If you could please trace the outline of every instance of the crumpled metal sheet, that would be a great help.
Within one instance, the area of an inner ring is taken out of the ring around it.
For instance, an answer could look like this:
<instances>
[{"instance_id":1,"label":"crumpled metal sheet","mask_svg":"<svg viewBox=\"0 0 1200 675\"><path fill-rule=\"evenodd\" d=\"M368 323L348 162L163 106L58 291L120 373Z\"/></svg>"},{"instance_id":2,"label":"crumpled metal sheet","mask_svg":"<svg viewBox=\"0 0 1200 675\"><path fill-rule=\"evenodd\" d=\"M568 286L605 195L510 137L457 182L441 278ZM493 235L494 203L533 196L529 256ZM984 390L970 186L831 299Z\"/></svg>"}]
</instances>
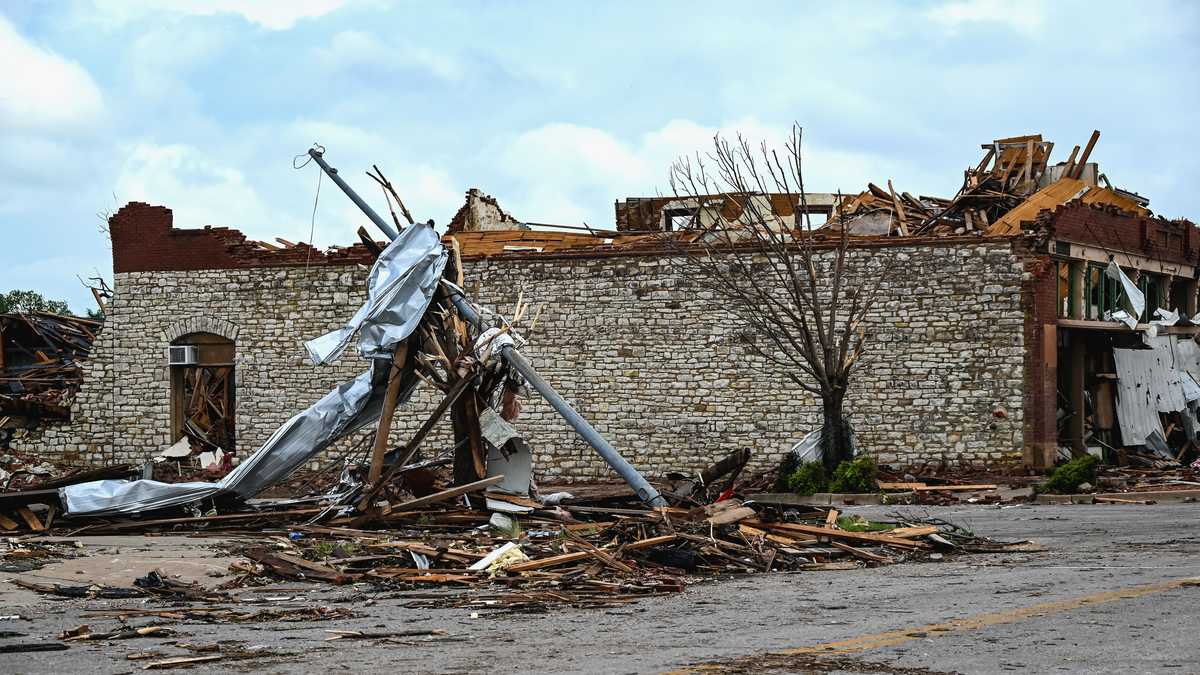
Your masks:
<instances>
[{"instance_id":1,"label":"crumpled metal sheet","mask_svg":"<svg viewBox=\"0 0 1200 675\"><path fill-rule=\"evenodd\" d=\"M439 237L432 227L419 224L405 229L381 254L373 267L368 280L368 299L343 327L307 342L305 346L314 364L327 364L336 360L346 349L355 333L359 333L359 347L361 355L367 358L381 358L390 356L396 345L412 332L421 318L445 266L447 258Z\"/></svg>"},{"instance_id":2,"label":"crumpled metal sheet","mask_svg":"<svg viewBox=\"0 0 1200 675\"><path fill-rule=\"evenodd\" d=\"M1191 403L1200 399L1200 387L1191 373L1200 373L1200 352L1192 341L1169 337L1145 338L1149 349L1113 349L1117 375L1117 414L1123 441L1129 445L1145 445L1151 437L1165 438L1158 413L1188 410Z\"/></svg>"},{"instance_id":3,"label":"crumpled metal sheet","mask_svg":"<svg viewBox=\"0 0 1200 675\"><path fill-rule=\"evenodd\" d=\"M185 504L222 493L233 493L247 499L282 480L335 441L378 419L383 403L392 355L381 351L386 347L392 348L412 332L427 309L447 258L432 228L418 224L406 230L383 253L369 276L369 301L348 326L362 333L359 347L366 345L365 353L384 357L372 359L370 368L350 382L340 384L315 403L280 426L259 449L219 482L170 484L149 480L126 481L112 480L95 481L60 488L60 495L68 515L131 513ZM418 381L415 377L402 389L400 403L407 402ZM411 243L421 255L407 255L397 250ZM343 343L335 352L321 351L322 356L333 359L346 347ZM430 242L435 242L437 249L431 257ZM425 231L405 238L405 233Z\"/></svg>"}]
</instances>

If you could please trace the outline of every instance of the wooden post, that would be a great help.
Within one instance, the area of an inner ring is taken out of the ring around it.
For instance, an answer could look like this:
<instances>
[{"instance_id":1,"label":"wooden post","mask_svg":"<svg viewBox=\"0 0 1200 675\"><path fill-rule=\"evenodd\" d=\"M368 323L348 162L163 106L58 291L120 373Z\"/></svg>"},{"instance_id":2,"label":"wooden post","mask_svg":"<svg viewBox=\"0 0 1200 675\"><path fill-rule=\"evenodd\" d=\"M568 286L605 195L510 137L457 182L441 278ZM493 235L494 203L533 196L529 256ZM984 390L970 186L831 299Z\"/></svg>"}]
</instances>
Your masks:
<instances>
[{"instance_id":1,"label":"wooden post","mask_svg":"<svg viewBox=\"0 0 1200 675\"><path fill-rule=\"evenodd\" d=\"M373 485L379 478L382 472L384 457L387 451L389 434L394 411L399 394L402 377L401 373L405 364L408 348L408 342L404 341L397 346L389 373L388 384L373 446L371 463L368 475L368 485Z\"/></svg>"},{"instance_id":2,"label":"wooden post","mask_svg":"<svg viewBox=\"0 0 1200 675\"><path fill-rule=\"evenodd\" d=\"M1077 165L1075 167L1071 178L1080 179L1085 168L1091 153L1100 135L1099 130L1094 130L1085 147Z\"/></svg>"},{"instance_id":3,"label":"wooden post","mask_svg":"<svg viewBox=\"0 0 1200 675\"><path fill-rule=\"evenodd\" d=\"M1086 453L1085 436L1085 381L1086 359L1086 344L1083 331L1067 331L1067 348L1070 352L1070 381L1069 399L1074 413L1068 425L1068 433L1071 443L1073 454L1080 456Z\"/></svg>"},{"instance_id":4,"label":"wooden post","mask_svg":"<svg viewBox=\"0 0 1200 675\"><path fill-rule=\"evenodd\" d=\"M1072 261L1070 264L1070 286L1072 295L1070 303L1071 308L1070 319L1085 319L1085 304L1087 299L1085 294L1086 282L1086 263L1079 261Z\"/></svg>"},{"instance_id":5,"label":"wooden post","mask_svg":"<svg viewBox=\"0 0 1200 675\"><path fill-rule=\"evenodd\" d=\"M453 480L456 485L466 484L481 479L485 473L483 451L478 414L478 396L473 386L469 386L462 396L457 399L452 407L451 418L455 441L455 447L453 467Z\"/></svg>"}]
</instances>

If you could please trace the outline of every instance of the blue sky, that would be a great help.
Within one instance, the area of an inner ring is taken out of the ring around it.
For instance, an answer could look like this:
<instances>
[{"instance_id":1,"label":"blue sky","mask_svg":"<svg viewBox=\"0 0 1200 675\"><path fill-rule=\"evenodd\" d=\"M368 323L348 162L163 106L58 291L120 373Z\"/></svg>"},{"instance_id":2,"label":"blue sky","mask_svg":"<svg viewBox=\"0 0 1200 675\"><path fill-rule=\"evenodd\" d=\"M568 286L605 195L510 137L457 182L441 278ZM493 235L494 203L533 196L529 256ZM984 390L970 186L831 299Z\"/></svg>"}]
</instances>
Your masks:
<instances>
[{"instance_id":1,"label":"blue sky","mask_svg":"<svg viewBox=\"0 0 1200 675\"><path fill-rule=\"evenodd\" d=\"M1103 133L1093 157L1115 184L1147 194L1156 213L1200 219L1200 133L1194 119L1200 103L1200 3L955 0L897 3L604 2L600 3L395 3L382 0L97 0L86 2L10 0L0 7L0 291L29 287L83 310L93 301L74 276L111 275L110 252L97 216L133 199L170 206L178 227L221 225L239 228L253 238L307 240L317 169L292 170L292 157L318 140L344 176L383 206L362 170L379 163L418 218L447 222L470 187L481 187L521 220L611 226L615 198L666 191L666 172L674 156L706 148L715 130L741 130L753 138L781 142L792 119L805 126L809 189L855 191L890 178L908 192L951 196L984 141L1029 132L1043 132L1060 160L1095 127ZM349 243L364 218L326 181L316 216L315 245Z\"/></svg>"}]
</instances>

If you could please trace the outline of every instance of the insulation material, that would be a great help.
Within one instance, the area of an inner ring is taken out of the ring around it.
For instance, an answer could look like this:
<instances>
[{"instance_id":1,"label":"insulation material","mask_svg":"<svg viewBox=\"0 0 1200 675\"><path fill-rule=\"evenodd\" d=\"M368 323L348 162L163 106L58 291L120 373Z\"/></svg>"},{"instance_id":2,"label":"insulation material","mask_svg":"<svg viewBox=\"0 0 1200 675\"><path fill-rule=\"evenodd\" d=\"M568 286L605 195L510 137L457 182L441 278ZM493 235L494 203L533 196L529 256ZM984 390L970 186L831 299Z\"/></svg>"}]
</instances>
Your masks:
<instances>
[{"instance_id":1,"label":"insulation material","mask_svg":"<svg viewBox=\"0 0 1200 675\"><path fill-rule=\"evenodd\" d=\"M377 420L382 408L392 356L386 352L410 334L427 309L447 258L434 231L428 226L412 226L391 243L373 268L368 279L369 299L346 327L308 343L315 362L328 362L340 354L356 330L360 333L360 349L364 354L384 357L371 360L371 367L352 381L338 385L321 399L280 426L259 449L219 482L170 484L149 480L128 481L106 480L70 485L59 490L68 514L131 513L185 504L216 495L231 493L247 499L282 480L335 441ZM418 382L414 377L401 392L399 403L407 401ZM404 251L405 246L414 246L414 251ZM351 332L343 337L341 332L349 328Z\"/></svg>"},{"instance_id":2,"label":"insulation material","mask_svg":"<svg viewBox=\"0 0 1200 675\"><path fill-rule=\"evenodd\" d=\"M1176 311L1169 311L1162 308L1155 309L1155 314L1158 318L1151 321L1149 326L1145 332L1146 337L1153 338L1157 336L1159 329L1175 325L1180 319L1180 314Z\"/></svg>"}]
</instances>

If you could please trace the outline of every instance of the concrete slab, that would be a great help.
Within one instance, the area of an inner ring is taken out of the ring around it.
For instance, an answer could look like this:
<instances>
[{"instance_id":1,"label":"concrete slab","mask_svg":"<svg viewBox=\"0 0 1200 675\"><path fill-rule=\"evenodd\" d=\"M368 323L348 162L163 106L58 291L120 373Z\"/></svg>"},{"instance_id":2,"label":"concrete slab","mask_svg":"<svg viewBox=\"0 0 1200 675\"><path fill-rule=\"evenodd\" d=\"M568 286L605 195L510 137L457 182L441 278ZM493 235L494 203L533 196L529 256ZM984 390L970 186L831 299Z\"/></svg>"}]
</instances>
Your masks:
<instances>
[{"instance_id":1,"label":"concrete slab","mask_svg":"<svg viewBox=\"0 0 1200 675\"><path fill-rule=\"evenodd\" d=\"M43 584L132 586L133 580L155 570L210 587L218 584L223 580L215 575L227 575L229 564L238 558L221 554L219 547L229 539L216 537L113 535L36 539L40 542L52 541L79 542L82 546L79 557L59 560L33 571L6 575L4 579L16 579ZM32 605L39 596L35 593L8 583L0 583L0 607L9 608Z\"/></svg>"}]
</instances>

